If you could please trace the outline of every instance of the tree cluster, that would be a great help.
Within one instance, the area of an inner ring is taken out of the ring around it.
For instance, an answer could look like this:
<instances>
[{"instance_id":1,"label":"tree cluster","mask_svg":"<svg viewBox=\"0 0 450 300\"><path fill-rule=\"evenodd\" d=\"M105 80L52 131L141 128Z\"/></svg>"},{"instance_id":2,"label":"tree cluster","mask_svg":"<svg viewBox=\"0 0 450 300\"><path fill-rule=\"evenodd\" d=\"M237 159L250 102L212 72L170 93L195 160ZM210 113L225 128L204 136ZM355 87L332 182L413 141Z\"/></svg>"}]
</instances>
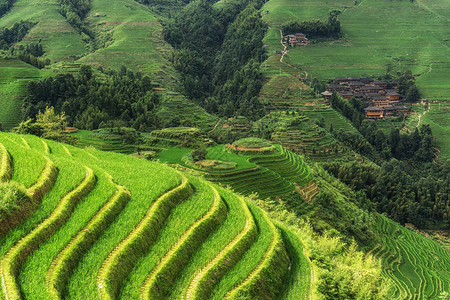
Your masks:
<instances>
[{"instance_id":1,"label":"tree cluster","mask_svg":"<svg viewBox=\"0 0 450 300\"><path fill-rule=\"evenodd\" d=\"M325 164L324 168L356 191L363 191L371 202L370 206L380 212L386 213L390 218L401 223L411 223L420 228L444 228L449 229L450 223L450 166L434 164L411 164L406 162L393 159L382 164L381 168L355 163L346 164L338 163Z\"/></svg>"},{"instance_id":2,"label":"tree cluster","mask_svg":"<svg viewBox=\"0 0 450 300\"><path fill-rule=\"evenodd\" d=\"M0 49L6 50L14 44L20 42L35 24L29 21L21 21L19 22L14 24L12 27L8 28L9 27L0 28Z\"/></svg>"},{"instance_id":3,"label":"tree cluster","mask_svg":"<svg viewBox=\"0 0 450 300\"><path fill-rule=\"evenodd\" d=\"M113 71L106 71L95 74L90 66L82 66L77 76L70 74L61 74L38 81L29 82L27 93L23 106L25 118L35 118L39 111L44 111L47 106L54 106L56 114L65 112L69 125L88 130L97 129L101 127L131 127L141 131L145 131L157 128L159 123L154 111L158 104L159 98L154 92L150 78L139 73L134 73L123 66L119 72Z\"/></svg>"},{"instance_id":4,"label":"tree cluster","mask_svg":"<svg viewBox=\"0 0 450 300\"><path fill-rule=\"evenodd\" d=\"M46 107L44 111L39 111L34 121L32 118L20 123L18 127L13 129L20 134L32 134L44 138L72 144L76 141L76 138L70 135L66 129L67 125L67 121L64 112L60 114L56 114L53 107Z\"/></svg>"},{"instance_id":5,"label":"tree cluster","mask_svg":"<svg viewBox=\"0 0 450 300\"><path fill-rule=\"evenodd\" d=\"M398 90L400 94L405 95L405 100L409 102L417 102L420 100L421 96L419 91L416 85L415 84L415 79L410 70L400 74L399 78L398 79Z\"/></svg>"},{"instance_id":6,"label":"tree cluster","mask_svg":"<svg viewBox=\"0 0 450 300\"><path fill-rule=\"evenodd\" d=\"M226 116L244 115L254 120L263 115L263 106L258 102L257 96L262 85L262 78L259 68L261 63L265 58L265 53L262 42L266 28L257 9L262 3L250 3L243 1L239 1L222 9L215 9L210 2L202 0L191 2L173 18L164 24L164 35L166 40L176 49L173 56L174 67L181 73L181 82L185 95L201 105L211 112Z\"/></svg>"},{"instance_id":7,"label":"tree cluster","mask_svg":"<svg viewBox=\"0 0 450 300\"><path fill-rule=\"evenodd\" d=\"M31 22L27 21L22 21L17 23L16 23L10 28L4 28L0 29L0 49L9 51L7 53L9 56L16 57L24 62L34 66L41 69L50 64L50 60L46 58L40 58L45 53L43 49L42 44L38 43L31 43L25 46L23 45L14 46L14 44L20 42L23 38L35 24Z\"/></svg>"},{"instance_id":8,"label":"tree cluster","mask_svg":"<svg viewBox=\"0 0 450 300\"><path fill-rule=\"evenodd\" d=\"M303 33L307 35L307 37L312 38L327 37L338 38L341 33L341 26L340 22L337 18L341 12L336 10L331 11L327 20L312 20L300 22L294 21L290 21L282 25L282 30L283 34L287 35L288 34Z\"/></svg>"},{"instance_id":9,"label":"tree cluster","mask_svg":"<svg viewBox=\"0 0 450 300\"><path fill-rule=\"evenodd\" d=\"M7 13L11 7L14 1L15 0L0 0L0 17Z\"/></svg>"},{"instance_id":10,"label":"tree cluster","mask_svg":"<svg viewBox=\"0 0 450 300\"><path fill-rule=\"evenodd\" d=\"M59 0L60 10L61 15L66 19L68 23L80 32L87 35L88 39L92 39L94 35L91 31L89 27L84 20L90 10L91 6L91 0Z\"/></svg>"}]
</instances>

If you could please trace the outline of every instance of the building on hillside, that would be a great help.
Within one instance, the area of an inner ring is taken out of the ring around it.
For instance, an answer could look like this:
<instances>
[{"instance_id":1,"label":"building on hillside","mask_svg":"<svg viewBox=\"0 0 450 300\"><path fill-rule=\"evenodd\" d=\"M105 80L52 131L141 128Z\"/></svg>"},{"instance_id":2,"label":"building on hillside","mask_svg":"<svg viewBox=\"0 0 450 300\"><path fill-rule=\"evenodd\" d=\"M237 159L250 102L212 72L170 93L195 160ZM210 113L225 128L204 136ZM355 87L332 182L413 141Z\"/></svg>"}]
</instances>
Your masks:
<instances>
[{"instance_id":1,"label":"building on hillside","mask_svg":"<svg viewBox=\"0 0 450 300\"><path fill-rule=\"evenodd\" d=\"M285 44L289 44L290 46L301 45L308 45L309 43L309 41L305 34L301 33L297 33L293 34L287 35L283 37L283 43Z\"/></svg>"},{"instance_id":2,"label":"building on hillside","mask_svg":"<svg viewBox=\"0 0 450 300\"><path fill-rule=\"evenodd\" d=\"M382 107L370 106L364 109L366 118L369 119L376 119L374 120L382 119L384 115L384 110Z\"/></svg>"},{"instance_id":3,"label":"building on hillside","mask_svg":"<svg viewBox=\"0 0 450 300\"><path fill-rule=\"evenodd\" d=\"M384 96L380 95L376 96L375 96L371 99L374 106L385 106L389 105L389 99Z\"/></svg>"},{"instance_id":4,"label":"building on hillside","mask_svg":"<svg viewBox=\"0 0 450 300\"><path fill-rule=\"evenodd\" d=\"M353 98L357 98L363 101L366 107L365 114L368 119L380 119L392 116L392 117L396 116L407 115L409 112L409 108L405 106L399 106L400 101L403 99L402 95L398 93L395 82L378 81L369 78L351 77L335 77L327 87L327 91L321 94L325 100L330 100L332 93L335 92L343 98L349 100Z\"/></svg>"},{"instance_id":5,"label":"building on hillside","mask_svg":"<svg viewBox=\"0 0 450 300\"><path fill-rule=\"evenodd\" d=\"M388 88L387 87L387 82L381 81L374 81L369 84L373 86L378 86L384 89Z\"/></svg>"},{"instance_id":6,"label":"building on hillside","mask_svg":"<svg viewBox=\"0 0 450 300\"><path fill-rule=\"evenodd\" d=\"M348 91L351 89L347 86L338 84L332 84L334 85L330 85L327 87L327 91L332 92L334 91L339 92L344 91Z\"/></svg>"},{"instance_id":7,"label":"building on hillside","mask_svg":"<svg viewBox=\"0 0 450 300\"><path fill-rule=\"evenodd\" d=\"M342 97L347 100L350 100L353 96L353 92L351 91L341 91L337 93Z\"/></svg>"},{"instance_id":8,"label":"building on hillside","mask_svg":"<svg viewBox=\"0 0 450 300\"><path fill-rule=\"evenodd\" d=\"M338 77L333 80L335 81L339 84L344 85L344 84L348 84L349 81L348 81L347 77Z\"/></svg>"},{"instance_id":9,"label":"building on hillside","mask_svg":"<svg viewBox=\"0 0 450 300\"><path fill-rule=\"evenodd\" d=\"M370 106L364 109L366 118L369 119L374 119L376 120L385 118L389 117L402 116L407 116L410 112L410 111L409 107L402 105L403 106L387 105L385 106Z\"/></svg>"},{"instance_id":10,"label":"building on hillside","mask_svg":"<svg viewBox=\"0 0 450 300\"><path fill-rule=\"evenodd\" d=\"M321 94L324 98L326 101L330 101L332 94L332 92L331 92L327 90L327 91L322 92Z\"/></svg>"},{"instance_id":11,"label":"building on hillside","mask_svg":"<svg viewBox=\"0 0 450 300\"><path fill-rule=\"evenodd\" d=\"M402 96L395 90L386 90L385 96L391 101L398 101L400 100L400 96Z\"/></svg>"}]
</instances>

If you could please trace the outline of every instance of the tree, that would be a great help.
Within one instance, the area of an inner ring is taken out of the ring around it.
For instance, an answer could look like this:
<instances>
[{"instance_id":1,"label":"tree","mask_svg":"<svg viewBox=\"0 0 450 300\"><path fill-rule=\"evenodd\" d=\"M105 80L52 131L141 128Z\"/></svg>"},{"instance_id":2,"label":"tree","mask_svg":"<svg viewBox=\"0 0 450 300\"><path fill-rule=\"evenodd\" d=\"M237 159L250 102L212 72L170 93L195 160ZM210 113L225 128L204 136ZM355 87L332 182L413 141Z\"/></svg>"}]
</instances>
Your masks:
<instances>
[{"instance_id":1,"label":"tree","mask_svg":"<svg viewBox=\"0 0 450 300\"><path fill-rule=\"evenodd\" d=\"M39 111L36 117L36 121L34 123L32 119L28 119L28 120L19 124L15 131L21 134L32 134L44 138L72 144L76 142L76 138L72 136L68 133L66 129L67 125L66 117L64 113L58 114L55 113L54 107L46 107L44 112Z\"/></svg>"},{"instance_id":2,"label":"tree","mask_svg":"<svg viewBox=\"0 0 450 300\"><path fill-rule=\"evenodd\" d=\"M407 89L406 96L406 101L411 102L418 102L420 99L420 93L417 87L413 84Z\"/></svg>"}]
</instances>

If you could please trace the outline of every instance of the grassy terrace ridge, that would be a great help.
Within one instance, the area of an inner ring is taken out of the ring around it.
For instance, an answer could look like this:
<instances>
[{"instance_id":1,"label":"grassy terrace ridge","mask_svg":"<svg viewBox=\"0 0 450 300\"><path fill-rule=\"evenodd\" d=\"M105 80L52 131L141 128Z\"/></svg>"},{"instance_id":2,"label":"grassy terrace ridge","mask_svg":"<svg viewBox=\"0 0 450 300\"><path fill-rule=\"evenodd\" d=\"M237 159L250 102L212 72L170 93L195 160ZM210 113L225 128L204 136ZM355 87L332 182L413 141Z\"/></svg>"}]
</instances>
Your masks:
<instances>
[{"instance_id":1,"label":"grassy terrace ridge","mask_svg":"<svg viewBox=\"0 0 450 300\"><path fill-rule=\"evenodd\" d=\"M25 37L22 43L34 42L36 43L40 41L48 58L52 61L72 61L86 52L85 44L81 36L64 18L59 11L59 7L58 0L34 0L30 1L26 0L16 0L9 13L0 18L0 27L9 27L22 20L28 20L37 23Z\"/></svg>"},{"instance_id":2,"label":"grassy terrace ridge","mask_svg":"<svg viewBox=\"0 0 450 300\"><path fill-rule=\"evenodd\" d=\"M212 188L214 201L209 210L190 227L186 231L164 257L152 272L144 283L141 289L141 299L153 299L153 297L167 297L170 293L170 289L177 275L189 261L190 258L195 251L214 229L221 225L224 221L227 213L227 209L218 192L215 188Z\"/></svg>"},{"instance_id":3,"label":"grassy terrace ridge","mask_svg":"<svg viewBox=\"0 0 450 300\"><path fill-rule=\"evenodd\" d=\"M287 255L296 255L293 246L300 242L289 242L285 249L284 238L276 227L258 207L229 191L197 178L179 173L163 165L125 155L89 149L85 150L28 135L24 136L0 132L1 160L9 151L17 170L28 167L20 164L18 159L30 155L47 157L59 170L54 186L46 191L36 212L0 238L0 274L2 278L1 299L83 299L95 297L116 298L126 299L160 295L166 298L175 299L192 292L202 295L217 289L211 297L222 297L238 283L251 283L250 294L268 290L273 297L287 281L284 275L288 268ZM126 266L114 262L116 257L124 257L128 257ZM274 272L267 272L276 265L280 266L278 259L283 267ZM301 268L293 268L296 275ZM135 175L130 176L130 167ZM147 214L141 207L148 208ZM165 176L165 181L157 180Z\"/></svg>"}]
</instances>

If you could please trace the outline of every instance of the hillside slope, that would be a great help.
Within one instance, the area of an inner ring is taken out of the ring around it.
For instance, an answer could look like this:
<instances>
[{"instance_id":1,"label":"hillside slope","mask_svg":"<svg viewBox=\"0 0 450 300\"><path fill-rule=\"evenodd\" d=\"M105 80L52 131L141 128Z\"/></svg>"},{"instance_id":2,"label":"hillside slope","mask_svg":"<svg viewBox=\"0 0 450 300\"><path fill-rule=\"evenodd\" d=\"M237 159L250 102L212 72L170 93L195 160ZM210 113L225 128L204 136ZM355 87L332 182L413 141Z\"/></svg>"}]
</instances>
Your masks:
<instances>
[{"instance_id":1,"label":"hillside slope","mask_svg":"<svg viewBox=\"0 0 450 300\"><path fill-rule=\"evenodd\" d=\"M437 136L437 143L441 149L441 157L446 161L450 156L450 147L446 139L449 133L448 123L442 116L448 114L450 86L447 79L450 62L450 50L448 42L450 31L450 3L444 0L416 1L395 1L373 0L355 1L341 0L326 4L322 1L310 1L270 0L262 7L263 17L268 23L270 28L264 41L268 46L270 56L262 71L269 75L272 81L275 76L282 76L288 83L298 81L294 85L301 86L299 78L317 78L322 80L350 76L380 76L385 74L388 65L395 71L411 70L416 77L417 83L423 97L431 100L431 109L423 120L431 125ZM331 39L319 41L312 40L310 45L290 48L280 63L280 56L274 51L282 51L283 47L280 42L280 29L282 24L288 21L300 21L316 19L326 19L332 9L343 11L339 16L343 37L336 40ZM305 103L305 97L296 96L297 103Z\"/></svg>"},{"instance_id":2,"label":"hillside slope","mask_svg":"<svg viewBox=\"0 0 450 300\"><path fill-rule=\"evenodd\" d=\"M0 275L2 279L1 299L59 299L67 297L78 299L119 296L123 299L149 298L194 299L209 297L232 298L238 294L247 298L275 297L283 288L296 290L304 276L310 276L310 271L296 264L309 261L303 257L288 258L292 254L303 256L300 248L295 252L292 245L301 246L301 242L293 233L281 233L264 212L235 194L200 179L185 175L163 165L119 154L109 153L88 149L84 150L34 137L0 133L1 180L5 182L11 180L25 184L32 206L20 205L18 209L29 213L18 218L9 217L2 221L11 225L11 230L0 236ZM299 279L286 281L286 277ZM300 293L309 294L304 288Z\"/></svg>"}]
</instances>

